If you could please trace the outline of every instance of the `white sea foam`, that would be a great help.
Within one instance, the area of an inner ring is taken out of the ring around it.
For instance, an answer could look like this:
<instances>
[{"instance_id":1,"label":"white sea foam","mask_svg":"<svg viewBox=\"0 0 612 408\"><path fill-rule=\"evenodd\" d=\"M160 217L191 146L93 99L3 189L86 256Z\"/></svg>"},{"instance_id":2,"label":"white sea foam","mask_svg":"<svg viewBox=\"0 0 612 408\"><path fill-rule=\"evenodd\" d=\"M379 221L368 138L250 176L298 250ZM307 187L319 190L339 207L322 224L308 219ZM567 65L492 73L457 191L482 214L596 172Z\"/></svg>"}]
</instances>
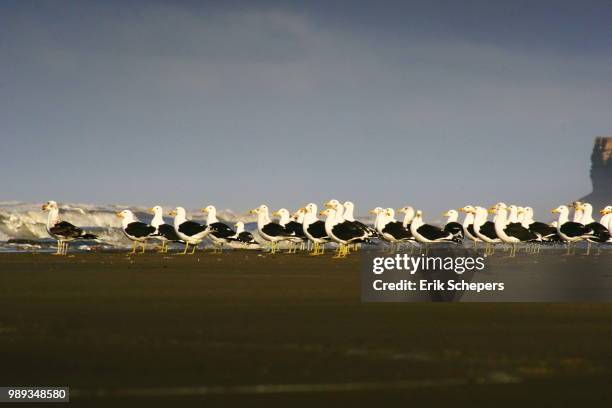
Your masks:
<instances>
[{"instance_id":1,"label":"white sea foam","mask_svg":"<svg viewBox=\"0 0 612 408\"><path fill-rule=\"evenodd\" d=\"M60 204L61 219L70 222L91 233L98 235L100 241L106 244L123 246L128 242L120 228L120 219L116 217L115 212L128 208L132 210L142 222L149 222L152 217L147 211L147 207L132 207L117 204L109 205L75 204ZM0 241L15 240L42 240L50 238L46 230L47 213L41 210L42 203L27 203L11 201L0 202ZM242 221L246 223L252 222L252 216L244 215L238 215L230 210L220 210L217 215L221 220L231 223ZM204 221L204 215L196 209L188 212L194 219ZM167 218L167 222L171 222L171 218Z\"/></svg>"}]
</instances>

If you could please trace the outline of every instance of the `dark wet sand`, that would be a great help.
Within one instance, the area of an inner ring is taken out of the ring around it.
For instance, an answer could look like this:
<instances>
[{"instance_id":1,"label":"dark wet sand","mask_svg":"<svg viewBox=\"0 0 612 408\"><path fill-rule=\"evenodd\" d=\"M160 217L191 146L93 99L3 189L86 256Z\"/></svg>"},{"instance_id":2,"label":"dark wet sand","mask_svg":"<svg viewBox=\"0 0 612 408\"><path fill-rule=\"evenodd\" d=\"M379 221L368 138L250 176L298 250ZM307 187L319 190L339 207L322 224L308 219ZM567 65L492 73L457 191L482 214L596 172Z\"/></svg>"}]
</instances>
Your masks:
<instances>
[{"instance_id":1,"label":"dark wet sand","mask_svg":"<svg viewBox=\"0 0 612 408\"><path fill-rule=\"evenodd\" d=\"M129 258L122 254L79 254L69 258L38 254L0 254L0 385L69 385L73 392L73 405L102 406L200 406L259 405L314 406L322 401L339 404L364 405L398 401L414 405L488 406L606 404L612 370L612 304L361 304L358 256L341 261L297 255L258 256L257 252L236 252L222 255L200 254L190 257L146 255Z\"/></svg>"}]
</instances>

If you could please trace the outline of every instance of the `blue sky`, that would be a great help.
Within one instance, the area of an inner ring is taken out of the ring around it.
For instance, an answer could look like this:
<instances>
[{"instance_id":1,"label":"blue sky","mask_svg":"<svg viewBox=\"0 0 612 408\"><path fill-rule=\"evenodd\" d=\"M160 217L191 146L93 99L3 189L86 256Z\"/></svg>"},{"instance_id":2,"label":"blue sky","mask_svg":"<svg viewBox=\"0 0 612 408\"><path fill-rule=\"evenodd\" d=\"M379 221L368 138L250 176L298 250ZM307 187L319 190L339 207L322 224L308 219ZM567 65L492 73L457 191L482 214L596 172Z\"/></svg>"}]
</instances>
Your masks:
<instances>
[{"instance_id":1,"label":"blue sky","mask_svg":"<svg viewBox=\"0 0 612 408\"><path fill-rule=\"evenodd\" d=\"M242 211L264 202L274 207L292 207L333 198L355 201L359 214L376 205L397 206L409 203L433 213L470 203L488 204L499 201L530 204L540 211L590 192L589 159L593 137L612 134L612 3L605 1L566 2L562 1L292 2L120 2L4 1L0 5L0 115L2 146L0 150L0 200L43 201L47 200L145 205L171 203L194 207L209 203Z\"/></svg>"}]
</instances>

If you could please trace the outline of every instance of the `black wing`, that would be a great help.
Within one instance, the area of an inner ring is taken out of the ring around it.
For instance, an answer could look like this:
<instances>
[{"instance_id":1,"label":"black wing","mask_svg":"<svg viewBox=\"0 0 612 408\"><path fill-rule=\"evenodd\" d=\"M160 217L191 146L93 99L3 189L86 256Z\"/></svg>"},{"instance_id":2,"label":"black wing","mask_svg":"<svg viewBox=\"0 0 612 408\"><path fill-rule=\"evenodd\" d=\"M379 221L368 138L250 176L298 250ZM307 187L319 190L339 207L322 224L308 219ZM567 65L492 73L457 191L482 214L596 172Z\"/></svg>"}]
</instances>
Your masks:
<instances>
[{"instance_id":1,"label":"black wing","mask_svg":"<svg viewBox=\"0 0 612 408\"><path fill-rule=\"evenodd\" d=\"M437 227L429 224L425 224L417 229L417 232L429 240L450 239L452 238L452 234Z\"/></svg>"},{"instance_id":2,"label":"black wing","mask_svg":"<svg viewBox=\"0 0 612 408\"><path fill-rule=\"evenodd\" d=\"M243 231L238 235L237 240L244 243L254 243L256 242L253 236L250 232L246 231Z\"/></svg>"},{"instance_id":3,"label":"black wing","mask_svg":"<svg viewBox=\"0 0 612 408\"><path fill-rule=\"evenodd\" d=\"M540 235L541 237L546 239L554 236L558 233L556 228L545 223L539 222L534 222L529 225L529 230L536 234Z\"/></svg>"},{"instance_id":4,"label":"black wing","mask_svg":"<svg viewBox=\"0 0 612 408\"><path fill-rule=\"evenodd\" d=\"M130 236L138 238L142 238L152 234L155 232L155 227L141 222L132 222L127 225L125 229L126 234L130 235Z\"/></svg>"},{"instance_id":5,"label":"black wing","mask_svg":"<svg viewBox=\"0 0 612 408\"><path fill-rule=\"evenodd\" d=\"M176 232L173 226L168 224L161 224L158 228L158 233L162 236L171 241L179 241L181 240L176 233Z\"/></svg>"},{"instance_id":6,"label":"black wing","mask_svg":"<svg viewBox=\"0 0 612 408\"><path fill-rule=\"evenodd\" d=\"M392 236L398 240L407 240L412 238L412 234L404 227L402 222L397 221L393 222L388 222L382 230L383 233L386 233Z\"/></svg>"},{"instance_id":7,"label":"black wing","mask_svg":"<svg viewBox=\"0 0 612 408\"><path fill-rule=\"evenodd\" d=\"M218 222L210 224L211 234L216 237L219 238L228 238L235 235L235 231L225 224L220 222Z\"/></svg>"},{"instance_id":8,"label":"black wing","mask_svg":"<svg viewBox=\"0 0 612 408\"><path fill-rule=\"evenodd\" d=\"M309 234L315 238L321 238L319 239L327 238L327 234L325 230L325 224L322 220L317 220L308 226L307 230Z\"/></svg>"},{"instance_id":9,"label":"black wing","mask_svg":"<svg viewBox=\"0 0 612 408\"><path fill-rule=\"evenodd\" d=\"M354 221L354 225L355 224L360 228L367 233L369 237L378 237L378 233L375 229L370 226L359 221ZM409 227L405 228L409 231Z\"/></svg>"},{"instance_id":10,"label":"black wing","mask_svg":"<svg viewBox=\"0 0 612 408\"><path fill-rule=\"evenodd\" d=\"M303 226L302 224L295 221L289 221L285 226L285 230L289 233L296 236L297 237L305 237L303 230Z\"/></svg>"},{"instance_id":11,"label":"black wing","mask_svg":"<svg viewBox=\"0 0 612 408\"><path fill-rule=\"evenodd\" d=\"M497 239L498 237L495 231L495 224L491 221L487 221L480 227L479 232L490 239Z\"/></svg>"},{"instance_id":12,"label":"black wing","mask_svg":"<svg viewBox=\"0 0 612 408\"><path fill-rule=\"evenodd\" d=\"M593 222L586 225L585 227L592 230L592 233L595 237L589 240L601 243L606 242L610 239L610 232L606 227L601 224L597 222Z\"/></svg>"},{"instance_id":13,"label":"black wing","mask_svg":"<svg viewBox=\"0 0 612 408\"><path fill-rule=\"evenodd\" d=\"M532 241L536 241L539 237L534 233L529 230L530 229L525 228L519 223L511 223L504 228L504 232L509 236L514 237L524 242Z\"/></svg>"},{"instance_id":14,"label":"black wing","mask_svg":"<svg viewBox=\"0 0 612 408\"><path fill-rule=\"evenodd\" d=\"M572 238L575 237L579 237L587 235L592 233L592 229L586 227L580 223L570 221L563 224L560 228L560 232L567 236Z\"/></svg>"},{"instance_id":15,"label":"black wing","mask_svg":"<svg viewBox=\"0 0 612 408\"><path fill-rule=\"evenodd\" d=\"M453 236L463 238L464 234L463 226L460 224L456 222L450 222L445 225L444 230L447 232L451 233Z\"/></svg>"},{"instance_id":16,"label":"black wing","mask_svg":"<svg viewBox=\"0 0 612 408\"><path fill-rule=\"evenodd\" d=\"M356 239L362 238L366 235L365 232L355 225L349 222L344 222L334 226L332 229L333 234L340 239L344 241L348 241Z\"/></svg>"},{"instance_id":17,"label":"black wing","mask_svg":"<svg viewBox=\"0 0 612 408\"><path fill-rule=\"evenodd\" d=\"M275 237L278 236L286 236L290 235L285 229L284 227L279 224L275 223L268 223L262 228L262 232L269 236Z\"/></svg>"},{"instance_id":18,"label":"black wing","mask_svg":"<svg viewBox=\"0 0 612 408\"><path fill-rule=\"evenodd\" d=\"M66 221L60 221L48 230L53 234L61 237L70 238L76 238L82 236L83 230Z\"/></svg>"},{"instance_id":19,"label":"black wing","mask_svg":"<svg viewBox=\"0 0 612 408\"><path fill-rule=\"evenodd\" d=\"M470 236L477 238L477 236L474 229L474 225L473 224L469 224L467 227L467 231L472 235Z\"/></svg>"},{"instance_id":20,"label":"black wing","mask_svg":"<svg viewBox=\"0 0 612 408\"><path fill-rule=\"evenodd\" d=\"M188 236L193 236L198 234L206 230L207 226L198 223L193 221L186 221L179 225L178 231Z\"/></svg>"}]
</instances>

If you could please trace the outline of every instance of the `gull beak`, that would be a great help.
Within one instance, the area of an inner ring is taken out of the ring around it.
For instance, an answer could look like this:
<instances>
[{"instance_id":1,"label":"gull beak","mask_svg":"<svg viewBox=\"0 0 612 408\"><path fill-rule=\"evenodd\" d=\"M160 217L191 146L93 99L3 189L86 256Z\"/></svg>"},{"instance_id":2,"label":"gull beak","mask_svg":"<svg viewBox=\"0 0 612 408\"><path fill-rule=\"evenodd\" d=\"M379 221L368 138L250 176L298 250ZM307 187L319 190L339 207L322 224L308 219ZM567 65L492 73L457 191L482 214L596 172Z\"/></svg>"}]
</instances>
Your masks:
<instances>
[{"instance_id":1,"label":"gull beak","mask_svg":"<svg viewBox=\"0 0 612 408\"><path fill-rule=\"evenodd\" d=\"M467 211L465 207L461 207L463 208L458 209L458 211L463 212L467 212Z\"/></svg>"},{"instance_id":2,"label":"gull beak","mask_svg":"<svg viewBox=\"0 0 612 408\"><path fill-rule=\"evenodd\" d=\"M446 217L450 216L449 215L449 213L448 212L444 212L442 215Z\"/></svg>"},{"instance_id":3,"label":"gull beak","mask_svg":"<svg viewBox=\"0 0 612 408\"><path fill-rule=\"evenodd\" d=\"M551 213L557 213L560 211L556 208L554 209L553 210L552 208Z\"/></svg>"},{"instance_id":4,"label":"gull beak","mask_svg":"<svg viewBox=\"0 0 612 408\"><path fill-rule=\"evenodd\" d=\"M257 212L257 210L255 209L251 209L253 210L249 210L249 214L256 214Z\"/></svg>"},{"instance_id":5,"label":"gull beak","mask_svg":"<svg viewBox=\"0 0 612 408\"><path fill-rule=\"evenodd\" d=\"M120 218L123 218L123 214L122 216L121 212L116 212L116 216Z\"/></svg>"},{"instance_id":6,"label":"gull beak","mask_svg":"<svg viewBox=\"0 0 612 408\"><path fill-rule=\"evenodd\" d=\"M326 214L325 210L323 210L319 212L319 216L320 215L322 216Z\"/></svg>"},{"instance_id":7,"label":"gull beak","mask_svg":"<svg viewBox=\"0 0 612 408\"><path fill-rule=\"evenodd\" d=\"M275 211L271 213L273 214L271 215L275 216L279 216L279 212L277 211Z\"/></svg>"},{"instance_id":8,"label":"gull beak","mask_svg":"<svg viewBox=\"0 0 612 408\"><path fill-rule=\"evenodd\" d=\"M492 214L496 213L495 209L494 208L490 208L486 211L488 211L488 213Z\"/></svg>"},{"instance_id":9,"label":"gull beak","mask_svg":"<svg viewBox=\"0 0 612 408\"><path fill-rule=\"evenodd\" d=\"M47 205L45 204L42 205L42 209L44 212L47 208Z\"/></svg>"},{"instance_id":10,"label":"gull beak","mask_svg":"<svg viewBox=\"0 0 612 408\"><path fill-rule=\"evenodd\" d=\"M149 213L154 214L154 209L153 208L149 208L148 211Z\"/></svg>"},{"instance_id":11,"label":"gull beak","mask_svg":"<svg viewBox=\"0 0 612 408\"><path fill-rule=\"evenodd\" d=\"M403 212L405 210L403 208L399 208L395 211L399 212Z\"/></svg>"},{"instance_id":12,"label":"gull beak","mask_svg":"<svg viewBox=\"0 0 612 408\"><path fill-rule=\"evenodd\" d=\"M374 214L376 214L376 211L374 210L370 210L369 213Z\"/></svg>"},{"instance_id":13,"label":"gull beak","mask_svg":"<svg viewBox=\"0 0 612 408\"><path fill-rule=\"evenodd\" d=\"M173 210L168 213L170 216L176 216L176 214L177 214L175 210Z\"/></svg>"},{"instance_id":14,"label":"gull beak","mask_svg":"<svg viewBox=\"0 0 612 408\"><path fill-rule=\"evenodd\" d=\"M605 215L606 213L605 209L601 209L599 212L601 215Z\"/></svg>"},{"instance_id":15,"label":"gull beak","mask_svg":"<svg viewBox=\"0 0 612 408\"><path fill-rule=\"evenodd\" d=\"M203 213L206 213L207 211L207 209L205 208L201 208L201 210L199 210Z\"/></svg>"}]
</instances>

